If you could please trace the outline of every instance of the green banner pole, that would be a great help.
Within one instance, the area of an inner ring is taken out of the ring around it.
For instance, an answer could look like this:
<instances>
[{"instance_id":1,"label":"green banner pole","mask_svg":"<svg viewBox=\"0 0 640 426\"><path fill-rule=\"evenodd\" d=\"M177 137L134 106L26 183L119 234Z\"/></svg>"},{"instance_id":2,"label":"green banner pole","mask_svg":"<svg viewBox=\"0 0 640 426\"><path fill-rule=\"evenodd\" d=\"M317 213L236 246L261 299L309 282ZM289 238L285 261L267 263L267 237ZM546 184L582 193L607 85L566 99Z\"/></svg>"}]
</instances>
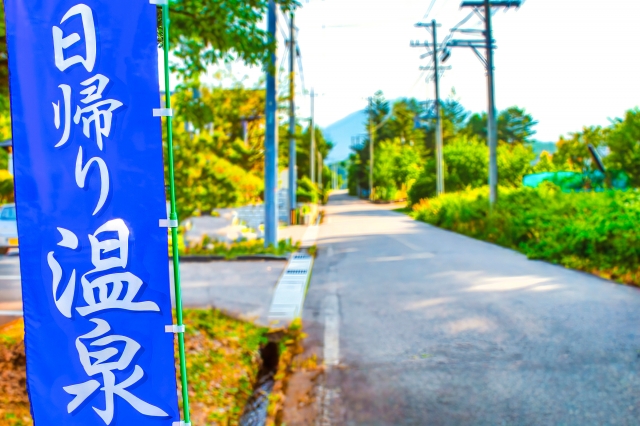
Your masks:
<instances>
[{"instance_id":1,"label":"green banner pole","mask_svg":"<svg viewBox=\"0 0 640 426\"><path fill-rule=\"evenodd\" d=\"M182 330L183 322L183 313L181 287L179 258L178 227L171 227L172 241L172 252L175 293L176 315L178 328ZM176 205L174 159L172 115L166 116L167 134L167 149L169 168L170 200L170 215L169 220L174 224L178 223L178 218ZM165 99L165 107L171 111L171 103L169 57L169 0L167 0L162 6L163 39L164 61ZM180 363L180 374L182 390L183 408L183 421L186 425L190 425L190 417L185 348L184 332L178 332L179 353Z\"/></svg>"}]
</instances>

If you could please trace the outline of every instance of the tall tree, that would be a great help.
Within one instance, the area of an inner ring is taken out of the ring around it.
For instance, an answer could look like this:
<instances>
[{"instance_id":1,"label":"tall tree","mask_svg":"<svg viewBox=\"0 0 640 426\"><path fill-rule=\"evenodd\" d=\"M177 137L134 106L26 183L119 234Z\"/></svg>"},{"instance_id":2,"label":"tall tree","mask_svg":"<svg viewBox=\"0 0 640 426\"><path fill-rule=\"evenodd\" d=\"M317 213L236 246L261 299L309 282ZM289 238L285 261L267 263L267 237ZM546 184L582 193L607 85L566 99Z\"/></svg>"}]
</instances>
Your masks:
<instances>
[{"instance_id":1,"label":"tall tree","mask_svg":"<svg viewBox=\"0 0 640 426\"><path fill-rule=\"evenodd\" d=\"M534 127L539 123L523 109L516 107L510 107L500 112L497 119L498 131L498 141L511 144L523 144L533 141L532 136L536 134ZM463 133L470 137L476 137L483 141L487 141L487 113L476 114L470 117L463 131Z\"/></svg>"},{"instance_id":2,"label":"tall tree","mask_svg":"<svg viewBox=\"0 0 640 426\"><path fill-rule=\"evenodd\" d=\"M395 102L392 107L391 116L387 123L378 131L378 140L392 140L396 139L403 143L407 143L411 145L420 144L425 140L425 130L416 126L416 121L421 114L423 109L419 102L415 99L407 98Z\"/></svg>"}]
</instances>

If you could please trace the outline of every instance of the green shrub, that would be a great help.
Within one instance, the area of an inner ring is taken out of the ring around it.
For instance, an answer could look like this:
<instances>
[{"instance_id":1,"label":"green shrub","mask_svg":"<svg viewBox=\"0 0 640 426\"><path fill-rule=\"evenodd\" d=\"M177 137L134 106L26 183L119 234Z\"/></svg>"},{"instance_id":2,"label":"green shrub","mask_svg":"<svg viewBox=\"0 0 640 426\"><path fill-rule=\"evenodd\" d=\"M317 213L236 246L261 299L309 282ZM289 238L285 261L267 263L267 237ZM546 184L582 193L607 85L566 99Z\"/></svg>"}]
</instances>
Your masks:
<instances>
[{"instance_id":1,"label":"green shrub","mask_svg":"<svg viewBox=\"0 0 640 426\"><path fill-rule=\"evenodd\" d=\"M477 140L464 137L459 137L443 147L443 153L444 165L445 193L462 191L471 188L480 188L488 183L489 149L484 143ZM501 144L498 148L498 170L501 184L511 187L521 187L523 177L532 171L531 163L535 158L535 154L530 146L518 144L513 145ZM430 160L409 191L408 197L411 204L417 204L421 199L434 197L436 193L436 173L435 160Z\"/></svg>"},{"instance_id":2,"label":"green shrub","mask_svg":"<svg viewBox=\"0 0 640 426\"><path fill-rule=\"evenodd\" d=\"M311 181L307 176L306 176L298 181L297 192L297 201L304 203L317 203L319 196L319 192L316 184Z\"/></svg>"},{"instance_id":3,"label":"green shrub","mask_svg":"<svg viewBox=\"0 0 640 426\"><path fill-rule=\"evenodd\" d=\"M436 199L426 199L415 205L413 215L417 219L476 238L518 250L533 259L539 259L594 273L626 283L640 285L640 235L637 230L637 225L640 221L640 193L633 191L624 192L620 191L565 193L553 184L544 183L538 189L523 187L518 189L500 188L500 195L493 212L489 215L488 187L444 195Z\"/></svg>"}]
</instances>

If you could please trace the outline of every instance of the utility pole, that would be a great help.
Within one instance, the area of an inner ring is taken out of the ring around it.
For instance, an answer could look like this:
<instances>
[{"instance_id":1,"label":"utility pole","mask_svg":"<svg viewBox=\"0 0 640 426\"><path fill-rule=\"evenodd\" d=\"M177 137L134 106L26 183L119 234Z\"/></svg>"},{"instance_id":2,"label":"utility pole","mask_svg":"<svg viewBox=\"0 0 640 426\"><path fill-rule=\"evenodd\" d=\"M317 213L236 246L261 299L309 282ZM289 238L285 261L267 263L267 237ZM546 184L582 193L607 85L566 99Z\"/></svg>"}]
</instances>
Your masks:
<instances>
[{"instance_id":1,"label":"utility pole","mask_svg":"<svg viewBox=\"0 0 640 426\"><path fill-rule=\"evenodd\" d=\"M374 156L374 132L375 134L373 119L373 100L370 96L369 101L369 137L370 141L369 148L370 159L369 182L369 197L370 201L373 201L373 178Z\"/></svg>"},{"instance_id":2,"label":"utility pole","mask_svg":"<svg viewBox=\"0 0 640 426\"><path fill-rule=\"evenodd\" d=\"M312 183L316 182L315 177L315 153L316 149L315 138L315 127L314 108L315 96L314 87L311 90L311 116L310 127L311 135L310 158L310 177Z\"/></svg>"},{"instance_id":3,"label":"utility pole","mask_svg":"<svg viewBox=\"0 0 640 426\"><path fill-rule=\"evenodd\" d=\"M487 115L488 120L487 127L489 151L490 151L489 172L490 202L492 208L498 199L498 182L497 153L497 116L495 104L494 56L494 43L492 31L492 24L491 7L502 7L507 8L514 7L518 8L522 5L522 0L470 0L462 2L461 7L471 7L477 15L480 15L485 24L485 29L484 33L485 41L484 46L486 50L486 59L482 57L478 51L474 41L464 40L453 40L447 44L452 47L471 47L486 67L487 73L488 108ZM484 9L484 17L480 13L480 8Z\"/></svg>"},{"instance_id":4,"label":"utility pole","mask_svg":"<svg viewBox=\"0 0 640 426\"><path fill-rule=\"evenodd\" d=\"M438 68L438 54L436 51L433 56L433 62L435 70L434 75L435 73L436 100L435 104L436 108L436 153L437 157L436 162L438 177L437 189L438 195L444 194L444 180L443 159L442 148L443 150L442 131L442 114L440 108L440 71ZM435 18L431 23L431 27L433 38L433 42L434 46L438 44L437 26Z\"/></svg>"},{"instance_id":5,"label":"utility pole","mask_svg":"<svg viewBox=\"0 0 640 426\"><path fill-rule=\"evenodd\" d=\"M444 192L443 161L443 133L441 116L440 97L440 90L439 59L437 51L435 47L433 56L434 64L435 99L436 129L436 149L437 159L436 163L437 171L437 194L441 196ZM431 24L432 30L432 34L434 46L437 46L438 42L437 35L437 24L434 19Z\"/></svg>"},{"instance_id":6,"label":"utility pole","mask_svg":"<svg viewBox=\"0 0 640 426\"><path fill-rule=\"evenodd\" d=\"M440 65L440 52L446 52L445 47L438 44L437 33L437 27L442 26L434 20L430 23L420 23L415 26L422 27L431 28L432 42L433 51L429 53L433 58L433 62L435 98L434 104L436 124L435 134L436 142L436 172L437 176L436 183L436 189L437 195L441 195L445 192L444 177L443 142L442 118L440 96L440 73L442 69ZM413 47L429 47L428 43L423 44L411 42ZM421 68L429 71L432 68Z\"/></svg>"},{"instance_id":7,"label":"utility pole","mask_svg":"<svg viewBox=\"0 0 640 426\"><path fill-rule=\"evenodd\" d=\"M493 45L492 24L491 9L489 0L484 0L485 32L487 67L488 71L487 75L488 105L488 122L487 126L489 151L490 151L489 171L490 205L493 206L497 200L498 194L497 190L498 182L497 155L497 129L495 99L494 73L493 52L492 43Z\"/></svg>"},{"instance_id":8,"label":"utility pole","mask_svg":"<svg viewBox=\"0 0 640 426\"><path fill-rule=\"evenodd\" d=\"M276 52L272 52L266 78L266 127L265 150L265 218L264 223L265 231L265 246L277 245L278 240L277 235L278 221L277 208L277 184L278 180L277 171L278 147L277 122L276 110L277 108L276 96L277 92L276 81ZM269 0L267 23L269 37L272 41L276 41L277 13L276 4L275 0Z\"/></svg>"},{"instance_id":9,"label":"utility pole","mask_svg":"<svg viewBox=\"0 0 640 426\"><path fill-rule=\"evenodd\" d=\"M296 168L296 151L295 128L295 65L296 49L294 12L292 11L290 15L290 45L289 72L290 105L289 118L289 174L289 223L291 226L294 222L296 204L297 177Z\"/></svg>"}]
</instances>

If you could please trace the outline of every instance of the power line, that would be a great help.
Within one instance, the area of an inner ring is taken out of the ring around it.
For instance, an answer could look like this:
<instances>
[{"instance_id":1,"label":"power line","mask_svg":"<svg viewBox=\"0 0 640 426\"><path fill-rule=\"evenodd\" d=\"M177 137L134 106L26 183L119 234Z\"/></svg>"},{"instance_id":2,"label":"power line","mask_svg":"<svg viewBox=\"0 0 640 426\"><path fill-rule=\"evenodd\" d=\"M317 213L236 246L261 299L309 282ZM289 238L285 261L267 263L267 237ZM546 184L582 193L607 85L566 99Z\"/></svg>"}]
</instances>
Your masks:
<instances>
[{"instance_id":1,"label":"power line","mask_svg":"<svg viewBox=\"0 0 640 426\"><path fill-rule=\"evenodd\" d=\"M423 19L427 19L434 6L435 5L437 0L432 0L427 11L424 16Z\"/></svg>"}]
</instances>

